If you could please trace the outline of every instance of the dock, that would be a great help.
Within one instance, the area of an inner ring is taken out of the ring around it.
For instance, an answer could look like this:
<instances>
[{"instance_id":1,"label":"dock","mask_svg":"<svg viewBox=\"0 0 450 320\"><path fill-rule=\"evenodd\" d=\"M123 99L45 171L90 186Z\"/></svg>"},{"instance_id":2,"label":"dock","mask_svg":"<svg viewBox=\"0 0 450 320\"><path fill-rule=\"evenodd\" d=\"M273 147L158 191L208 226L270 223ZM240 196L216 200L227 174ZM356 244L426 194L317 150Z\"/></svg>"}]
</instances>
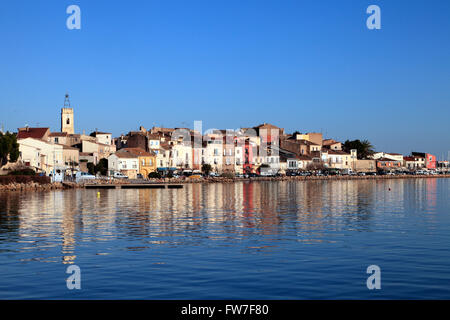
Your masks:
<instances>
[{"instance_id":1,"label":"dock","mask_svg":"<svg viewBox=\"0 0 450 320\"><path fill-rule=\"evenodd\" d=\"M149 183L145 184L88 184L84 185L85 190L86 189L179 189L183 188L183 184L160 184Z\"/></svg>"}]
</instances>

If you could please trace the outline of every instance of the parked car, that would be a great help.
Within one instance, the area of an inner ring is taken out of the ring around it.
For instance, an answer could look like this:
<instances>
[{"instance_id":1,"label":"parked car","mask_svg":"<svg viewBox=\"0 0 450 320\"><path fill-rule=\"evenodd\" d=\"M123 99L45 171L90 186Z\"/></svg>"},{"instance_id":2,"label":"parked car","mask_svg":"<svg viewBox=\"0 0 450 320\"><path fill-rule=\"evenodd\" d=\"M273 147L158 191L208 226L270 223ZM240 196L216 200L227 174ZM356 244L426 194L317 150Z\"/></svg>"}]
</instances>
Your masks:
<instances>
[{"instance_id":1,"label":"parked car","mask_svg":"<svg viewBox=\"0 0 450 320\"><path fill-rule=\"evenodd\" d=\"M128 179L128 176L127 176L120 172L114 172L113 177L119 179Z\"/></svg>"},{"instance_id":2,"label":"parked car","mask_svg":"<svg viewBox=\"0 0 450 320\"><path fill-rule=\"evenodd\" d=\"M95 176L85 172L77 172L75 176L75 179L76 183L84 182L87 181L91 180L95 180L96 178Z\"/></svg>"}]
</instances>

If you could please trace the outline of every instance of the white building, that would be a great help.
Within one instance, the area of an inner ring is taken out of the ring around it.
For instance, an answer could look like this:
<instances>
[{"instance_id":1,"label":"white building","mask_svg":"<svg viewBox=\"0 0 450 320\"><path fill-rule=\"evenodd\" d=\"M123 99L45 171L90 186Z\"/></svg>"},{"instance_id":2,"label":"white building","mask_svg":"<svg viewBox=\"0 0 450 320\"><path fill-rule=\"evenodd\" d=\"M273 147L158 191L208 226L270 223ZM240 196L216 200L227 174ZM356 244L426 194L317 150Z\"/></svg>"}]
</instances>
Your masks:
<instances>
[{"instance_id":1,"label":"white building","mask_svg":"<svg viewBox=\"0 0 450 320\"><path fill-rule=\"evenodd\" d=\"M403 163L403 154L393 153L377 152L372 155L372 158L375 160L382 158L385 158L396 161L399 161Z\"/></svg>"},{"instance_id":2,"label":"white building","mask_svg":"<svg viewBox=\"0 0 450 320\"><path fill-rule=\"evenodd\" d=\"M135 179L139 171L138 160L138 156L135 154L123 149L122 149L108 157L108 175L112 175L116 172L120 172L127 176L131 179Z\"/></svg>"},{"instance_id":3,"label":"white building","mask_svg":"<svg viewBox=\"0 0 450 320\"><path fill-rule=\"evenodd\" d=\"M19 149L19 158L24 164L33 168L39 171L45 172L48 175L57 170L65 170L66 167L63 155L63 146L61 145L49 143L41 139L29 138L22 139L18 139Z\"/></svg>"}]
</instances>

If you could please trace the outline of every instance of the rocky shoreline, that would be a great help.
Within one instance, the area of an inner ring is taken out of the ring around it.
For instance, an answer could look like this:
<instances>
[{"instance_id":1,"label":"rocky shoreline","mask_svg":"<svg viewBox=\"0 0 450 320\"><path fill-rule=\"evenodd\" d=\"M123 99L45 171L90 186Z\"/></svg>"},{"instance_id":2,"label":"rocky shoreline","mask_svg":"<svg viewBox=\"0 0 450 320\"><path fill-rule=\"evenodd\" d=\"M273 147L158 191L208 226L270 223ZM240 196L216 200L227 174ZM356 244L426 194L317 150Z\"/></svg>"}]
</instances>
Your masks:
<instances>
[{"instance_id":1,"label":"rocky shoreline","mask_svg":"<svg viewBox=\"0 0 450 320\"><path fill-rule=\"evenodd\" d=\"M34 182L28 183L13 183L4 185L0 185L0 192L18 191L20 192L43 191L48 191L63 190L79 188L84 188L84 185L78 185L75 183L51 183L41 184Z\"/></svg>"},{"instance_id":2,"label":"rocky shoreline","mask_svg":"<svg viewBox=\"0 0 450 320\"><path fill-rule=\"evenodd\" d=\"M246 182L271 181L312 181L323 180L327 181L360 180L375 180L398 179L412 179L435 178L450 178L450 174L446 174L444 175L409 175L387 176L321 176L271 177L241 178L233 178L215 177L195 179L188 179L190 178L180 179L169 178L163 179L156 179L150 182L146 182L144 183L167 184L207 183L223 183ZM20 192L43 191L53 191L58 190L81 189L86 186L83 184L79 184L72 182L40 184L35 182L29 183L13 183L4 185L0 185L0 192ZM102 180L97 180L89 184L133 184L125 180L112 180L108 181Z\"/></svg>"}]
</instances>

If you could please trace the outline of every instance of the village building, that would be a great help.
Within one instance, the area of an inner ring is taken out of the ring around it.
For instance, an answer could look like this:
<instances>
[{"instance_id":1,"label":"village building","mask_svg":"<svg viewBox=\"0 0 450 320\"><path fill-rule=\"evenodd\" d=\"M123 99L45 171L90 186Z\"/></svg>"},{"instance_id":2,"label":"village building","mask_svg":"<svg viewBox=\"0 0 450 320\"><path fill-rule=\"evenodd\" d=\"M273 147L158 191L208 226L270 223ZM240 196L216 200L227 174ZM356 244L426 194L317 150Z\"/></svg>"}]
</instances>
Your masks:
<instances>
[{"instance_id":1,"label":"village building","mask_svg":"<svg viewBox=\"0 0 450 320\"><path fill-rule=\"evenodd\" d=\"M389 153L381 152L377 152L372 155L372 159L373 159L377 160L383 158L390 159L399 162L403 163L403 155L398 153Z\"/></svg>"},{"instance_id":2,"label":"village building","mask_svg":"<svg viewBox=\"0 0 450 320\"><path fill-rule=\"evenodd\" d=\"M378 170L387 171L394 169L399 169L402 167L403 161L394 160L390 158L380 158L376 160Z\"/></svg>"},{"instance_id":3,"label":"village building","mask_svg":"<svg viewBox=\"0 0 450 320\"><path fill-rule=\"evenodd\" d=\"M156 155L154 152L146 152L145 150L138 148L125 148L120 150L123 151L131 153L137 156L139 166L138 173L142 175L143 178L148 178L149 173L158 171L157 170L157 166Z\"/></svg>"},{"instance_id":4,"label":"village building","mask_svg":"<svg viewBox=\"0 0 450 320\"><path fill-rule=\"evenodd\" d=\"M19 145L19 159L23 164L32 168L38 172L43 172L47 175L49 175L55 170L65 170L66 168L63 156L63 146L49 143L45 140L30 137L18 139L17 141Z\"/></svg>"},{"instance_id":5,"label":"village building","mask_svg":"<svg viewBox=\"0 0 450 320\"><path fill-rule=\"evenodd\" d=\"M125 148L118 151L108 157L108 175L113 176L115 172L119 172L131 179L136 179L139 169L139 161L138 156L134 153L129 151Z\"/></svg>"},{"instance_id":6,"label":"village building","mask_svg":"<svg viewBox=\"0 0 450 320\"><path fill-rule=\"evenodd\" d=\"M432 155L433 154L418 152L412 152L410 156L424 158L425 162L425 168L430 169L436 169L436 156Z\"/></svg>"},{"instance_id":7,"label":"village building","mask_svg":"<svg viewBox=\"0 0 450 320\"><path fill-rule=\"evenodd\" d=\"M376 172L376 160L366 159L362 159L364 160L357 159L355 163L355 167L351 169L356 172L362 172L366 173L371 172Z\"/></svg>"},{"instance_id":8,"label":"village building","mask_svg":"<svg viewBox=\"0 0 450 320\"><path fill-rule=\"evenodd\" d=\"M334 140L332 139L324 139L322 145L322 149L326 149L333 150L341 151L342 149L342 143Z\"/></svg>"},{"instance_id":9,"label":"village building","mask_svg":"<svg viewBox=\"0 0 450 320\"><path fill-rule=\"evenodd\" d=\"M326 149L322 151L322 161L325 166L330 168L337 169L354 169L356 160L356 153L352 154L339 150L331 150L333 149L328 150Z\"/></svg>"}]
</instances>

